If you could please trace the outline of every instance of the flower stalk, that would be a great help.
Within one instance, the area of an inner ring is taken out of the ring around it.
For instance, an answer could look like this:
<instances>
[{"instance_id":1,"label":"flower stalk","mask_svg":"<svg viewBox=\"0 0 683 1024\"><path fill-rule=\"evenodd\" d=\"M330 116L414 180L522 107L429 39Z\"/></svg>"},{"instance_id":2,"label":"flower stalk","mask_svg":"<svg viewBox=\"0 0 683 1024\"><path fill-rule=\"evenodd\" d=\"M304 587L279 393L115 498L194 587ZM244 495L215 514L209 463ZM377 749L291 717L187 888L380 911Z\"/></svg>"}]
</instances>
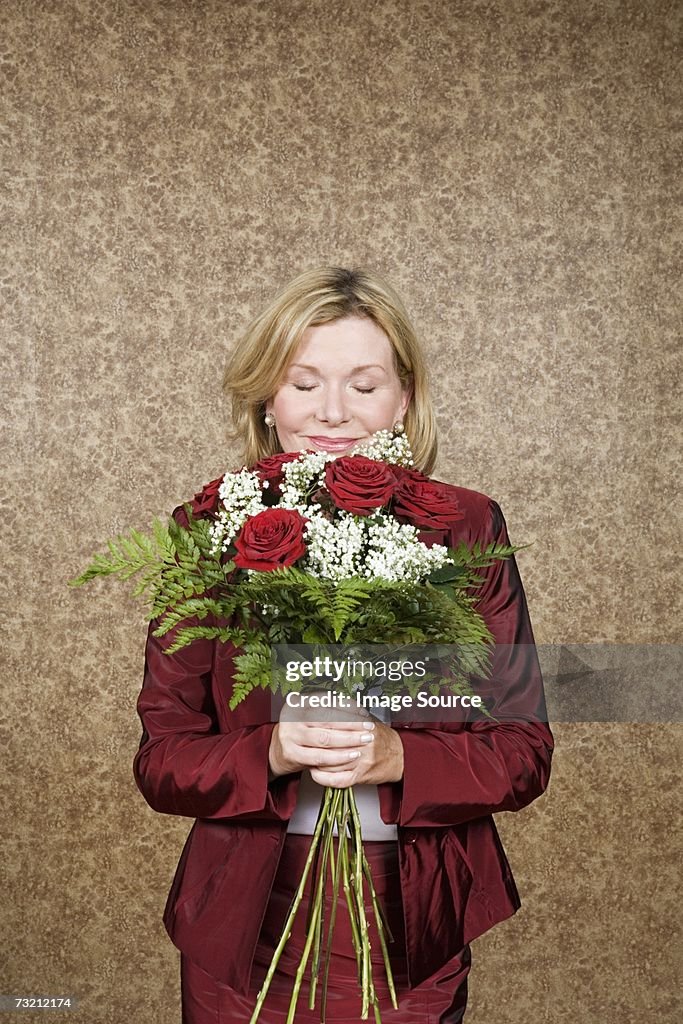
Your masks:
<instances>
[{"instance_id":1,"label":"flower stalk","mask_svg":"<svg viewBox=\"0 0 683 1024\"><path fill-rule=\"evenodd\" d=\"M249 1024L257 1023L280 958L291 933L310 876L311 897L304 946L295 977L286 1024L295 1024L296 1009L309 960L312 954L309 984L309 1009L314 1009L321 966L323 971L321 990L320 1021L324 1024L333 935L340 887L343 891L348 911L354 951L356 956L361 1002L361 1019L366 1020L372 1005L376 1024L381 1024L380 1007L372 976L371 946L365 905L366 883L378 932L392 1005L397 1010L398 1005L387 943L393 939L374 887L369 863L364 853L360 819L352 787L340 789L326 787L301 879L287 917L281 938L275 950L255 1005ZM324 956L322 952L325 929L325 901L329 879L331 883L332 899ZM334 833L336 829L338 842L336 856L334 848Z\"/></svg>"}]
</instances>

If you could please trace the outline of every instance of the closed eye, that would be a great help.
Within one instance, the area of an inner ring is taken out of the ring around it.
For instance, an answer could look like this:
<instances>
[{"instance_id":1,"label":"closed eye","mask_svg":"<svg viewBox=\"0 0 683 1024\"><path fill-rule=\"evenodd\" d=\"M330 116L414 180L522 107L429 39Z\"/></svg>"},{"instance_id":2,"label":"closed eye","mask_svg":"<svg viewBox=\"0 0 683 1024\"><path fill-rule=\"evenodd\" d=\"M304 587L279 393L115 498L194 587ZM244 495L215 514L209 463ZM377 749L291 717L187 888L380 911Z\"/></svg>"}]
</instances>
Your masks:
<instances>
[{"instance_id":1,"label":"closed eye","mask_svg":"<svg viewBox=\"0 0 683 1024\"><path fill-rule=\"evenodd\" d=\"M306 386L299 384L293 384L293 387L298 391L305 392L309 392L314 389L315 385ZM358 393L365 394L369 394L373 393L376 389L376 387L365 388L357 387L355 389Z\"/></svg>"}]
</instances>

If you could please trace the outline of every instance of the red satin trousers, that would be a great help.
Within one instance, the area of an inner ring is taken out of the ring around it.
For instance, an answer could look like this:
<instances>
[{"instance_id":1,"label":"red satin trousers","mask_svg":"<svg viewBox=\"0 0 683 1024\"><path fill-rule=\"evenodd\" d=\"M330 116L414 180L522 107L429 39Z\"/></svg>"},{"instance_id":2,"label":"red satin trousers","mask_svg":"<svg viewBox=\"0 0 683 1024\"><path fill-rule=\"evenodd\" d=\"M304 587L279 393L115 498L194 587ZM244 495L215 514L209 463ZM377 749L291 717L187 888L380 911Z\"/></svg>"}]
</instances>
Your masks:
<instances>
[{"instance_id":1,"label":"red satin trousers","mask_svg":"<svg viewBox=\"0 0 683 1024\"><path fill-rule=\"evenodd\" d=\"M416 988L408 989L397 842L368 842L364 844L376 891L395 941L388 945L399 1009L393 1009L389 996L384 964L369 893L365 902L371 946L372 976L378 996L383 1024L458 1024L463 1020L467 1001L467 979L471 962L469 945ZM248 996L244 996L204 972L185 955L181 957L182 1024L248 1024L302 873L312 837L288 833L286 838L256 950ZM341 890L337 902L326 1006L326 1021L330 1024L356 1024L361 1021L360 989L346 901ZM289 939L282 954L259 1017L259 1024L285 1024L295 975L304 946L311 874ZM321 968L313 1011L308 1008L310 961L299 994L295 1017L296 1024L320 1024ZM324 919L328 922L333 895L328 881ZM372 1006L367 1021L375 1021Z\"/></svg>"}]
</instances>

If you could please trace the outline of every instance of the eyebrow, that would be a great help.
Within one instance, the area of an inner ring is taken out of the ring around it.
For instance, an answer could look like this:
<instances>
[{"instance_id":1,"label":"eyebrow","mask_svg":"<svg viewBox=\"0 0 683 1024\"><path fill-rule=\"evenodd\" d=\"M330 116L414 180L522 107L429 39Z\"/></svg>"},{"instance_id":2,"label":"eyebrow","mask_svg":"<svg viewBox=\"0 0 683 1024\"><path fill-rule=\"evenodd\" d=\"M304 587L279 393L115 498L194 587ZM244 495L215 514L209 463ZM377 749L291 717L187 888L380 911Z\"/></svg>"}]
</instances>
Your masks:
<instances>
[{"instance_id":1,"label":"eyebrow","mask_svg":"<svg viewBox=\"0 0 683 1024\"><path fill-rule=\"evenodd\" d=\"M387 369L379 364L366 364L364 365L356 366L350 371L353 373L375 368L382 370L385 374ZM318 372L318 368L314 366L306 364L292 363L289 368L292 369L297 368L309 370L314 372Z\"/></svg>"}]
</instances>

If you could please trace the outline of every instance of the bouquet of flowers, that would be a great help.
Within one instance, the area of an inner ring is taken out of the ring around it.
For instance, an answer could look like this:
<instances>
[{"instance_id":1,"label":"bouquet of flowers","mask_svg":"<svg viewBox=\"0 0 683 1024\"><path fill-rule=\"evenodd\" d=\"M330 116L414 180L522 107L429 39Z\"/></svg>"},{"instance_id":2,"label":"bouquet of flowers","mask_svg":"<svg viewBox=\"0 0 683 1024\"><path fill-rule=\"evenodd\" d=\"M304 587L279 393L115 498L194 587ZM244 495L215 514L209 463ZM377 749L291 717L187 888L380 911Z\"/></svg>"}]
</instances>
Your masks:
<instances>
[{"instance_id":1,"label":"bouquet of flowers","mask_svg":"<svg viewBox=\"0 0 683 1024\"><path fill-rule=\"evenodd\" d=\"M514 553L513 545L429 546L419 537L422 531L443 531L462 518L453 489L415 470L406 436L380 431L346 457L305 450L266 457L251 468L227 473L205 489L199 502L184 505L186 523L155 520L150 534L132 530L112 541L70 585L79 586L97 576L138 577L134 593L151 602L148 619L158 619L157 637L176 630L168 655L200 637L231 643L242 652L234 658L235 670L229 704L231 710L257 686L283 693L302 684L288 681L272 658L276 645L325 644L457 645L458 656L449 663L448 675L431 679L432 693L444 684L454 693L471 694L470 677L487 675L492 636L476 607L477 570ZM294 983L287 1024L293 1021L303 976L312 951L309 1005L312 1010L323 957L321 1016L324 1020L332 935L339 891L343 891L351 922L361 995L361 1018L366 1019L371 1005L379 1022L379 1006L372 979L364 887L368 889L382 949L392 1003L397 1005L387 946L391 936L376 894L362 842L360 821L352 788L326 787L304 872L249 1024L256 1023L311 872L312 898L303 956ZM324 955L324 893L329 871L334 893ZM359 686L352 677L334 683L350 692ZM332 836L339 836L336 854Z\"/></svg>"}]
</instances>

